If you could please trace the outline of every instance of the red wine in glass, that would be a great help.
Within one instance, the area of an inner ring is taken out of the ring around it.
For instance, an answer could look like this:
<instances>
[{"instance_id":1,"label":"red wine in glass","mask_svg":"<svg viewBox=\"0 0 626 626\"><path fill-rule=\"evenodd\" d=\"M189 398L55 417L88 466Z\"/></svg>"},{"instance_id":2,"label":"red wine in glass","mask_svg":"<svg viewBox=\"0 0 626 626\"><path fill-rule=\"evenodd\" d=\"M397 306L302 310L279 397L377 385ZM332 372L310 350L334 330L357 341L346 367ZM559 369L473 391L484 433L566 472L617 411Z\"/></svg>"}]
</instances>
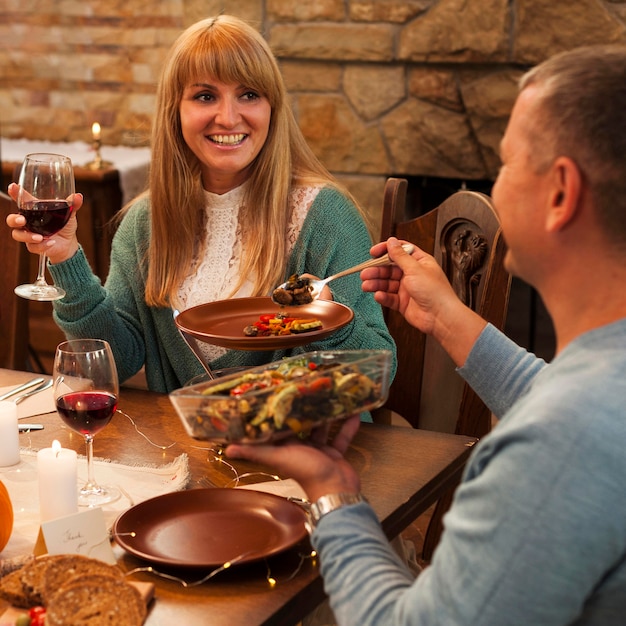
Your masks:
<instances>
[{"instance_id":1,"label":"red wine in glass","mask_svg":"<svg viewBox=\"0 0 626 626\"><path fill-rule=\"evenodd\" d=\"M25 230L48 237L62 229L70 218L72 213L71 206L75 192L75 184L73 167L70 159L66 156L49 153L33 153L26 156L22 165L18 182L19 186L17 201L18 210L26 219ZM45 301L57 300L65 295L64 290L47 283L45 278L46 253L40 253L37 278L34 283L20 285L15 288L15 292L18 296L32 300Z\"/></svg>"},{"instance_id":2,"label":"red wine in glass","mask_svg":"<svg viewBox=\"0 0 626 626\"><path fill-rule=\"evenodd\" d=\"M52 235L62 229L70 218L72 211L72 207L67 201L57 200L39 200L26 202L19 208L19 213L26 218L26 224L25 228L30 232L40 234L45 237Z\"/></svg>"},{"instance_id":3,"label":"red wine in glass","mask_svg":"<svg viewBox=\"0 0 626 626\"><path fill-rule=\"evenodd\" d=\"M117 407L117 400L115 396L109 393L97 391L82 391L68 393L56 399L57 410L63 421L73 430L83 435L95 435L109 423Z\"/></svg>"},{"instance_id":4,"label":"red wine in glass","mask_svg":"<svg viewBox=\"0 0 626 626\"><path fill-rule=\"evenodd\" d=\"M57 346L53 368L54 396L57 411L64 423L72 430L83 435L86 446L87 468L87 481L79 491L78 500L79 506L95 507L117 500L122 492L115 486L98 484L94 478L93 437L108 425L117 409L119 393L119 385L116 366L110 345L105 340L84 338L66 341Z\"/></svg>"}]
</instances>

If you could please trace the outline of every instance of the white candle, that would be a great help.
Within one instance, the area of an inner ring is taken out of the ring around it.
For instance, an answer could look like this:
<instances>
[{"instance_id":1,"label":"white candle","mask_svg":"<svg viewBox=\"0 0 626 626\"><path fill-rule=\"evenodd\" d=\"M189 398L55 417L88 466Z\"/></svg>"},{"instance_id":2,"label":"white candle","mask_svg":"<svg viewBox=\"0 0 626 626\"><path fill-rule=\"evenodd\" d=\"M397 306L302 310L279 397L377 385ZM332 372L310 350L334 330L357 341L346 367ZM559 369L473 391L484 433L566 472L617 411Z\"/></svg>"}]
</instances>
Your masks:
<instances>
[{"instance_id":1,"label":"white candle","mask_svg":"<svg viewBox=\"0 0 626 626\"><path fill-rule=\"evenodd\" d=\"M99 140L101 136L101 127L99 123L98 122L94 122L92 126L92 131L93 139L95 140Z\"/></svg>"},{"instance_id":2,"label":"white candle","mask_svg":"<svg viewBox=\"0 0 626 626\"><path fill-rule=\"evenodd\" d=\"M10 466L19 463L20 459L19 432L17 412L17 408L15 403L11 401L0 401L0 466Z\"/></svg>"},{"instance_id":3,"label":"white candle","mask_svg":"<svg viewBox=\"0 0 626 626\"><path fill-rule=\"evenodd\" d=\"M39 485L40 519L41 523L78 512L77 458L77 453L72 450L62 448L58 440L53 440L52 447L40 450L37 454Z\"/></svg>"}]
</instances>

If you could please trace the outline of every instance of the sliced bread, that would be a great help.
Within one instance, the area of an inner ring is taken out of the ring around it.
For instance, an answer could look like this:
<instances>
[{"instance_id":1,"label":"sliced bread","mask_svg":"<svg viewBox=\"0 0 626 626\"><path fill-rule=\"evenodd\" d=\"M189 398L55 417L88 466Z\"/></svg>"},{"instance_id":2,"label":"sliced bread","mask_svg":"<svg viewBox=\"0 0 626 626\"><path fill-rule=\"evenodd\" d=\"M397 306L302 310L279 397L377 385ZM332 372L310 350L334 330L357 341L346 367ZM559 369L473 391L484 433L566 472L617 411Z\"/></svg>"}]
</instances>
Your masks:
<instances>
[{"instance_id":1,"label":"sliced bread","mask_svg":"<svg viewBox=\"0 0 626 626\"><path fill-rule=\"evenodd\" d=\"M71 580L56 591L47 604L46 621L47 626L129 626L141 626L145 619L147 611L143 600L138 590L123 579L101 574L89 574Z\"/></svg>"}]
</instances>

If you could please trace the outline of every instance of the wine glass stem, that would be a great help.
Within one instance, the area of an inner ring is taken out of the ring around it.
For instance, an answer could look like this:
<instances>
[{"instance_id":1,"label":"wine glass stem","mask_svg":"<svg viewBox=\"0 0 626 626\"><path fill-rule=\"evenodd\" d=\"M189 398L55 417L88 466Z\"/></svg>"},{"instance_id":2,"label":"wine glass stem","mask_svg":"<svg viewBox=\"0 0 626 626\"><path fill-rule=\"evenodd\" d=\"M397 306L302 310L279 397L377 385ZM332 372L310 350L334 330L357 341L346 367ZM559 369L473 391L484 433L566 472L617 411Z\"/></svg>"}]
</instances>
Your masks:
<instances>
[{"instance_id":1,"label":"wine glass stem","mask_svg":"<svg viewBox=\"0 0 626 626\"><path fill-rule=\"evenodd\" d=\"M38 286L48 286L46 281L45 276L46 263L47 257L45 253L41 253L39 256L38 271L37 278L35 284Z\"/></svg>"},{"instance_id":2,"label":"wine glass stem","mask_svg":"<svg viewBox=\"0 0 626 626\"><path fill-rule=\"evenodd\" d=\"M93 436L87 434L85 437L86 446L87 468L88 475L86 484L83 488L83 490L90 490L99 488L94 479L93 460Z\"/></svg>"}]
</instances>

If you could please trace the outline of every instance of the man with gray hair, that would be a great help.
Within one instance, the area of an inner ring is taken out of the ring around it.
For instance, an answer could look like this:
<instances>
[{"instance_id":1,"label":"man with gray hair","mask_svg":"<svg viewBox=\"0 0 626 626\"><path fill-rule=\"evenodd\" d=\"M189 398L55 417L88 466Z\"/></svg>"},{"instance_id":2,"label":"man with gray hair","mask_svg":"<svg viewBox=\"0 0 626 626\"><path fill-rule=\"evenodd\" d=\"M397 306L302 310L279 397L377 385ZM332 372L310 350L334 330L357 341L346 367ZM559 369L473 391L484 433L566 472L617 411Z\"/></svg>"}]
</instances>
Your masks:
<instances>
[{"instance_id":1,"label":"man with gray hair","mask_svg":"<svg viewBox=\"0 0 626 626\"><path fill-rule=\"evenodd\" d=\"M265 463L300 482L313 503L315 527L311 542L319 554L326 590L339 624L543 625L619 625L626 621L626 212L626 46L594 46L561 53L534 68L524 76L501 146L502 165L492 194L508 247L504 267L536 288L551 315L557 339L556 356L549 365L516 345L459 301L434 258L417 249L409 256L393 238L372 247L375 257L387 251L396 265L363 271L363 290L374 292L377 302L400 311L411 324L438 340L466 379L500 420L498 426L475 446L445 522L445 530L430 565L414 580L388 545L371 507L361 499L359 477L342 456L359 424L351 417L331 442L316 432L309 445L294 443L274 447L230 446L227 454Z\"/></svg>"}]
</instances>

